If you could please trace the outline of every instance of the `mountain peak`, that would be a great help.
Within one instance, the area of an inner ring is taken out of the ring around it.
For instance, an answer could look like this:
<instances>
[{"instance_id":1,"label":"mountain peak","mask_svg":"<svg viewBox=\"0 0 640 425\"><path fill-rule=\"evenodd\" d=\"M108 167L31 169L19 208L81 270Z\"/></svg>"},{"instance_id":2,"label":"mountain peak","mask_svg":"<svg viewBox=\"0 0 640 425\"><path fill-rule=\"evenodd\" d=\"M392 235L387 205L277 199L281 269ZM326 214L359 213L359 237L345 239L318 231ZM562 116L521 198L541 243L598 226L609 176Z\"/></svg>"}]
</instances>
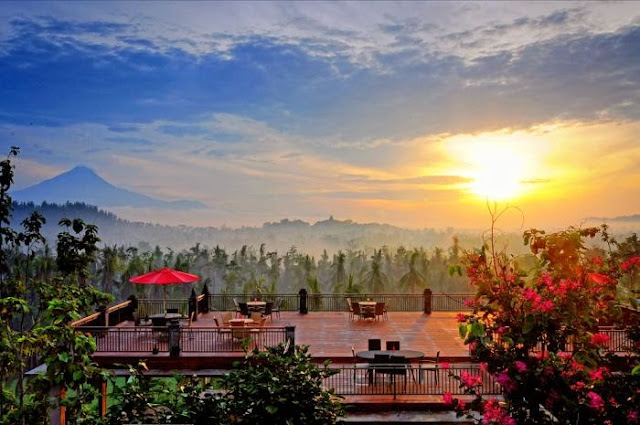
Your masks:
<instances>
[{"instance_id":1,"label":"mountain peak","mask_svg":"<svg viewBox=\"0 0 640 425\"><path fill-rule=\"evenodd\" d=\"M109 207L123 206L127 207L185 209L207 207L200 202L187 200L173 201L166 201L154 198L125 189L117 187L105 180L89 167L78 165L72 169L37 184L13 193L13 197L15 201L40 203L44 201L61 204L68 202L81 202L102 207Z\"/></svg>"}]
</instances>

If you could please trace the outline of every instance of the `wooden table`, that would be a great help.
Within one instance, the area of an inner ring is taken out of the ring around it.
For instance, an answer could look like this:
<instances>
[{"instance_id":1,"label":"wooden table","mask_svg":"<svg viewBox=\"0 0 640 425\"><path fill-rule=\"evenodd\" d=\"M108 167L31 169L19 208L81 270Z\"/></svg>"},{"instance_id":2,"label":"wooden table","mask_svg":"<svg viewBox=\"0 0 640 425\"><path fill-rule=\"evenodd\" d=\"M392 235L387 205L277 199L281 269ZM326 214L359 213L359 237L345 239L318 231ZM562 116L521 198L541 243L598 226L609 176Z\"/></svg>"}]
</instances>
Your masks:
<instances>
[{"instance_id":1,"label":"wooden table","mask_svg":"<svg viewBox=\"0 0 640 425\"><path fill-rule=\"evenodd\" d=\"M248 302L247 303L248 309L254 311L260 311L264 310L266 306L266 302L264 301L250 301Z\"/></svg>"},{"instance_id":2,"label":"wooden table","mask_svg":"<svg viewBox=\"0 0 640 425\"><path fill-rule=\"evenodd\" d=\"M166 326L169 321L179 319L183 316L178 313L161 313L159 314L150 315L149 318L152 322L152 326Z\"/></svg>"},{"instance_id":3,"label":"wooden table","mask_svg":"<svg viewBox=\"0 0 640 425\"><path fill-rule=\"evenodd\" d=\"M375 318L375 311L376 301L359 301L358 303L360 307L361 316L364 318Z\"/></svg>"},{"instance_id":4,"label":"wooden table","mask_svg":"<svg viewBox=\"0 0 640 425\"><path fill-rule=\"evenodd\" d=\"M250 325L254 323L254 319L244 318L241 318L237 319L230 319L229 321L229 325L239 327L246 326Z\"/></svg>"}]
</instances>

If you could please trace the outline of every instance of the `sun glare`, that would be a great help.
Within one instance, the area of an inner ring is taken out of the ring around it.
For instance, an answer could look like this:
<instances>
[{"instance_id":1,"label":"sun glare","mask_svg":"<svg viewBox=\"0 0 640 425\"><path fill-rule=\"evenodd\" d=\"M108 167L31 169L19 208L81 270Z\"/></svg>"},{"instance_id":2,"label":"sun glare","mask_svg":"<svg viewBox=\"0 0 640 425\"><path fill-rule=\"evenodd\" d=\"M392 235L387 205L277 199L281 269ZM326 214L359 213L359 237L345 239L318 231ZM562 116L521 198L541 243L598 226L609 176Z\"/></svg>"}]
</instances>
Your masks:
<instances>
[{"instance_id":1,"label":"sun glare","mask_svg":"<svg viewBox=\"0 0 640 425\"><path fill-rule=\"evenodd\" d=\"M471 184L471 191L477 195L494 200L507 200L516 197L521 192L521 183L523 164L522 158L517 155L513 152L503 147L494 146L485 144L479 147L474 158L475 164L472 173L473 182Z\"/></svg>"},{"instance_id":2,"label":"sun glare","mask_svg":"<svg viewBox=\"0 0 640 425\"><path fill-rule=\"evenodd\" d=\"M525 191L523 182L531 171L530 163L533 157L526 146L530 144L525 135L518 135L503 133L492 133L480 135L467 135L450 139L449 150L462 164L463 169L459 169L459 173L469 178L470 182L467 187L469 192L479 197L491 200L503 201L513 199L523 195Z\"/></svg>"}]
</instances>

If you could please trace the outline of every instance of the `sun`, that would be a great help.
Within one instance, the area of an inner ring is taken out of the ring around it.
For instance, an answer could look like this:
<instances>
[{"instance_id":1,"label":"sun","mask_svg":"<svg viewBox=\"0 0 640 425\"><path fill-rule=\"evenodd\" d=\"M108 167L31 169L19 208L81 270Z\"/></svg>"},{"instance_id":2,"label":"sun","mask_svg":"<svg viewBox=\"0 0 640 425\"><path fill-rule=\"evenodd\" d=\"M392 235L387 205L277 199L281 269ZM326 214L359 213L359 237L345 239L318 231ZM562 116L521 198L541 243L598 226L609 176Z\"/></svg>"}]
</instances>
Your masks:
<instances>
[{"instance_id":1,"label":"sun","mask_svg":"<svg viewBox=\"0 0 640 425\"><path fill-rule=\"evenodd\" d=\"M470 187L471 192L486 199L501 201L512 199L523 193L522 182L525 165L524 157L511 146L501 143L490 143L484 142L473 147L473 155L469 158L471 163L471 169L469 173L472 180Z\"/></svg>"}]
</instances>

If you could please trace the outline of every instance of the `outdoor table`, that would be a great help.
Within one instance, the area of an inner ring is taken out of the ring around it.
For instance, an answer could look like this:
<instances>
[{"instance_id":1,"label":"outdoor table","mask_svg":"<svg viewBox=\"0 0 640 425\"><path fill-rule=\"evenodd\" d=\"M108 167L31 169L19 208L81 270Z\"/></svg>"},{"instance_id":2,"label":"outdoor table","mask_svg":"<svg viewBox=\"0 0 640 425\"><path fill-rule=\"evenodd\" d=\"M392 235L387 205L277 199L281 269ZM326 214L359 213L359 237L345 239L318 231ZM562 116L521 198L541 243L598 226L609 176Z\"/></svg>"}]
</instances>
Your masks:
<instances>
[{"instance_id":1,"label":"outdoor table","mask_svg":"<svg viewBox=\"0 0 640 425\"><path fill-rule=\"evenodd\" d=\"M246 326L250 325L254 323L254 319L244 318L241 318L237 319L230 319L228 323L232 326L236 326L238 325L242 326Z\"/></svg>"},{"instance_id":2,"label":"outdoor table","mask_svg":"<svg viewBox=\"0 0 640 425\"><path fill-rule=\"evenodd\" d=\"M151 321L153 326L166 326L171 320L178 319L182 317L179 313L162 313L158 314L150 315L149 318Z\"/></svg>"},{"instance_id":3,"label":"outdoor table","mask_svg":"<svg viewBox=\"0 0 640 425\"><path fill-rule=\"evenodd\" d=\"M242 318L238 319L231 319L229 322L233 338L238 339L244 339L249 335L248 330L245 330L246 327L250 326L255 322L251 319L247 318Z\"/></svg>"},{"instance_id":4,"label":"outdoor table","mask_svg":"<svg viewBox=\"0 0 640 425\"><path fill-rule=\"evenodd\" d=\"M260 311L264 310L266 306L266 302L264 301L250 301L248 302L247 303L248 309L254 311Z\"/></svg>"},{"instance_id":5,"label":"outdoor table","mask_svg":"<svg viewBox=\"0 0 640 425\"><path fill-rule=\"evenodd\" d=\"M420 351L414 350L369 350L367 351L361 351L356 353L356 357L361 359L368 360L374 360L376 354L382 355L397 356L403 357L409 360L420 360L424 358L424 353Z\"/></svg>"},{"instance_id":6,"label":"outdoor table","mask_svg":"<svg viewBox=\"0 0 640 425\"><path fill-rule=\"evenodd\" d=\"M420 360L424 358L424 353L420 351L414 350L370 350L366 351L361 351L356 353L356 357L362 359L370 361L374 360L376 354L403 357L409 361L414 360ZM373 370L369 369L368 374L369 384L373 384Z\"/></svg>"},{"instance_id":7,"label":"outdoor table","mask_svg":"<svg viewBox=\"0 0 640 425\"><path fill-rule=\"evenodd\" d=\"M375 318L375 311L376 301L359 301L358 303L360 307L361 315L364 318Z\"/></svg>"}]
</instances>

